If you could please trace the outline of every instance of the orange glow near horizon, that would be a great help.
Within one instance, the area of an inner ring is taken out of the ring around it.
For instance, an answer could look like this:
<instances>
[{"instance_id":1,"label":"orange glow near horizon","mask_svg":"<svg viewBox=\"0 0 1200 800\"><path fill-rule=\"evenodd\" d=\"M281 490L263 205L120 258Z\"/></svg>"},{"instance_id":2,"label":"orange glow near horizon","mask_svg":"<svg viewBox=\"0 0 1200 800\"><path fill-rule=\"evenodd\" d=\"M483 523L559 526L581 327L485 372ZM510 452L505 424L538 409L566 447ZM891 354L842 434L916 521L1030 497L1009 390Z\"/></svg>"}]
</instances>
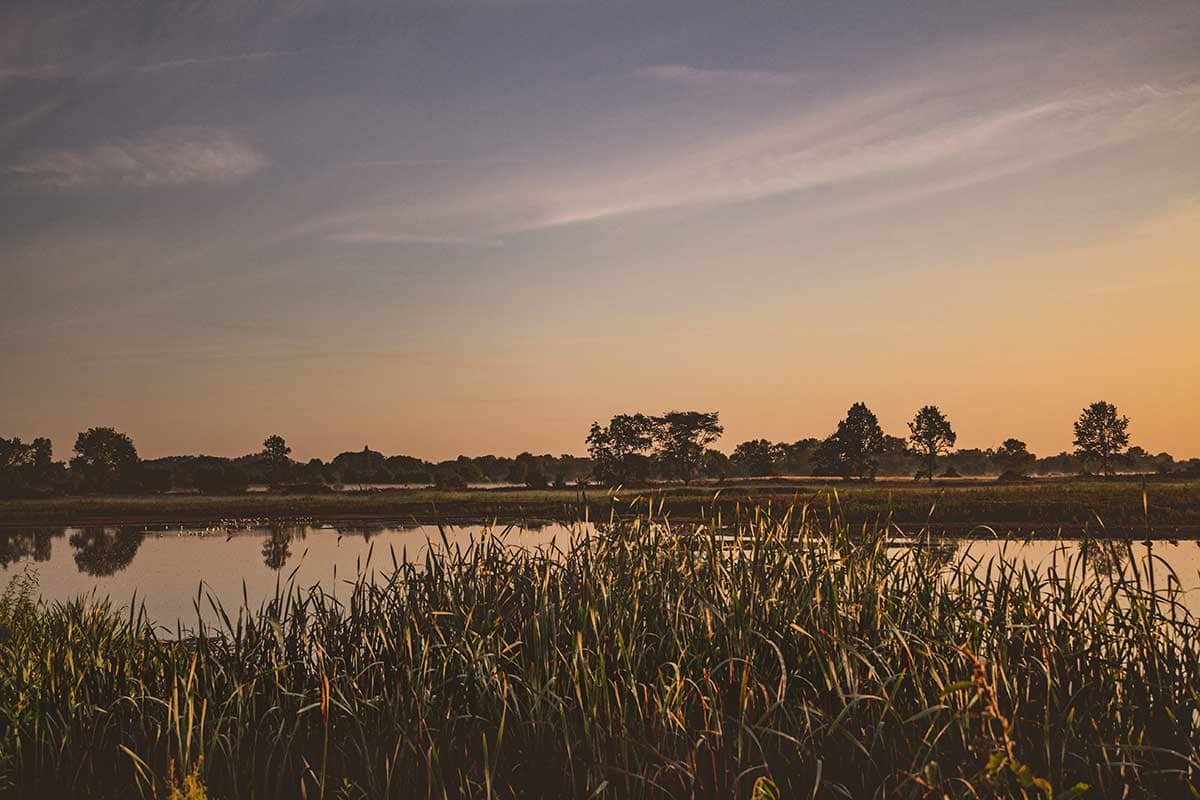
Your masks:
<instances>
[{"instance_id":1,"label":"orange glow near horizon","mask_svg":"<svg viewBox=\"0 0 1200 800\"><path fill-rule=\"evenodd\" d=\"M64 459L81 429L109 425L130 433L143 456L252 453L269 433L283 434L301 460L369 447L433 460L486 453L582 453L589 424L621 412L720 411L725 452L751 437L785 441L828 435L853 401L865 401L894 436L924 403L948 413L963 448L990 448L1013 436L1044 457L1072 448L1072 423L1086 404L1106 399L1130 417L1133 444L1180 458L1200 456L1200 5L1169 0L1150 13L1128 4L879 4L868 13L850 3L650 11L642 4L569 4L553 15L530 3L462 3L410 26L402 8L360 31L367 14L331 26L294 4L244 20L236 5L202 24L171 18L147 38L142 9L84 9L59 19L34 6L4 19L13 33L0 47L0 274L0 436L50 436ZM530 41L556 43L551 67ZM295 48L295 29L315 37Z\"/></svg>"}]
</instances>

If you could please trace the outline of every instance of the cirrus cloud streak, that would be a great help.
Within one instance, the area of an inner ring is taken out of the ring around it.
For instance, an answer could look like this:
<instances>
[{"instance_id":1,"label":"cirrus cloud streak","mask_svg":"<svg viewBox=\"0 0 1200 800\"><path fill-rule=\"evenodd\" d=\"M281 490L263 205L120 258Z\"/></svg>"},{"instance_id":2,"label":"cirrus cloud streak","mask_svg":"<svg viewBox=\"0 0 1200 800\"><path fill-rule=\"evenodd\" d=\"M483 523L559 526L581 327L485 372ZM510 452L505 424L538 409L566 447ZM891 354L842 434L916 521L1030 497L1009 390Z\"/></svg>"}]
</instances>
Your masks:
<instances>
[{"instance_id":1,"label":"cirrus cloud streak","mask_svg":"<svg viewBox=\"0 0 1200 800\"><path fill-rule=\"evenodd\" d=\"M259 151L230 132L218 129L187 127L171 127L157 129L130 139L78 149L63 149L37 152L2 169L20 183L59 189L86 188L143 188L229 182L249 177L265 167L268 161Z\"/></svg>"}]
</instances>

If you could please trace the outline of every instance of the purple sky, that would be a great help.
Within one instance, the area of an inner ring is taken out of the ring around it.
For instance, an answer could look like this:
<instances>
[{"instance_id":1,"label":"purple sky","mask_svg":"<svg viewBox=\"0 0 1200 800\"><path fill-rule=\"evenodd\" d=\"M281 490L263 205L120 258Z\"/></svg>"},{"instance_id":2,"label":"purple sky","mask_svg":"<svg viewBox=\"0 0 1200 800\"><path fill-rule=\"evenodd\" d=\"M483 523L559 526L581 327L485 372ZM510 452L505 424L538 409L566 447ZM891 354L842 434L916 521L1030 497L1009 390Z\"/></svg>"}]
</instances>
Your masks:
<instances>
[{"instance_id":1,"label":"purple sky","mask_svg":"<svg viewBox=\"0 0 1200 800\"><path fill-rule=\"evenodd\" d=\"M1132 417L1135 444L1200 456L1200 327L1200 4L1189 2L640 2L296 0L95 3L16 0L0 11L0 436L52 435L60 457L84 427L111 424L129 432L145 454L252 451L269 432L284 433L302 458L370 446L432 458L484 452L580 452L588 423L624 411L692 407L722 411L726 449L751 436L787 440L827 433L852 401L866 400L894 434L922 403L940 403L956 423L960 445L986 447L1016 435L1043 455L1070 447L1070 422L1087 401L1110 399Z\"/></svg>"}]
</instances>

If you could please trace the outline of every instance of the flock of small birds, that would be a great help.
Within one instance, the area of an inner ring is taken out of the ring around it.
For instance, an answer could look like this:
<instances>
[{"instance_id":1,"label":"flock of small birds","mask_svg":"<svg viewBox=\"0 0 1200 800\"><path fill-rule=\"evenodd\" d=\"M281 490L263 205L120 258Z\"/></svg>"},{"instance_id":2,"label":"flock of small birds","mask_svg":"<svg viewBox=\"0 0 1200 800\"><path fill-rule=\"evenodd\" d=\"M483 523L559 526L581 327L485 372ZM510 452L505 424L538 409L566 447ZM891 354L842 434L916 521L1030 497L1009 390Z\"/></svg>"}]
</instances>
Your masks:
<instances>
[{"instance_id":1,"label":"flock of small birds","mask_svg":"<svg viewBox=\"0 0 1200 800\"><path fill-rule=\"evenodd\" d=\"M231 541L238 533L278 524L278 520L267 518L235 518L221 520L205 525L190 526L182 524L168 528L156 526L143 526L143 531L157 536L172 535L179 537L206 537L224 534L226 542ZM308 518L289 519L289 524L302 525L312 524L312 520Z\"/></svg>"}]
</instances>

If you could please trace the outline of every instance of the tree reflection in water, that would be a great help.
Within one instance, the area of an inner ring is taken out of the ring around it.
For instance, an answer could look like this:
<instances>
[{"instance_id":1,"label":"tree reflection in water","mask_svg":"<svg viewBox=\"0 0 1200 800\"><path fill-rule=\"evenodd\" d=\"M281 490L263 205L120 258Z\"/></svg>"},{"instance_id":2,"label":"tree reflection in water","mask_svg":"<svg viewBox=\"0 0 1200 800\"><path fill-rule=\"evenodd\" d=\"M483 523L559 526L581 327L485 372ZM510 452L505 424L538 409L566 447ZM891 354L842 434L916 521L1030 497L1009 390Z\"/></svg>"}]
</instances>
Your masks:
<instances>
[{"instance_id":1,"label":"tree reflection in water","mask_svg":"<svg viewBox=\"0 0 1200 800\"><path fill-rule=\"evenodd\" d=\"M365 544L369 543L372 538L381 533L385 528L381 525L366 525L338 524L335 529L339 540L343 537L357 536L361 536Z\"/></svg>"},{"instance_id":2,"label":"tree reflection in water","mask_svg":"<svg viewBox=\"0 0 1200 800\"><path fill-rule=\"evenodd\" d=\"M1116 540L1089 540L1084 540L1081 546L1085 560L1097 573L1107 576L1111 580L1117 581L1123 576L1130 559L1130 548L1127 542Z\"/></svg>"},{"instance_id":3,"label":"tree reflection in water","mask_svg":"<svg viewBox=\"0 0 1200 800\"><path fill-rule=\"evenodd\" d=\"M50 560L52 539L65 535L65 528L49 528L24 531L0 532L0 568L5 568L15 562L31 559L36 562L44 562Z\"/></svg>"},{"instance_id":4,"label":"tree reflection in water","mask_svg":"<svg viewBox=\"0 0 1200 800\"><path fill-rule=\"evenodd\" d=\"M306 532L305 526L295 525L272 525L269 529L269 534L262 548L262 554L265 565L271 570L278 571L285 565L292 552L289 546L294 539L303 539Z\"/></svg>"},{"instance_id":5,"label":"tree reflection in water","mask_svg":"<svg viewBox=\"0 0 1200 800\"><path fill-rule=\"evenodd\" d=\"M145 533L139 529L127 527L123 528L84 528L70 536L69 542L75 550L74 559L79 571L87 575L99 577L112 575L128 566L135 556L142 542Z\"/></svg>"}]
</instances>

